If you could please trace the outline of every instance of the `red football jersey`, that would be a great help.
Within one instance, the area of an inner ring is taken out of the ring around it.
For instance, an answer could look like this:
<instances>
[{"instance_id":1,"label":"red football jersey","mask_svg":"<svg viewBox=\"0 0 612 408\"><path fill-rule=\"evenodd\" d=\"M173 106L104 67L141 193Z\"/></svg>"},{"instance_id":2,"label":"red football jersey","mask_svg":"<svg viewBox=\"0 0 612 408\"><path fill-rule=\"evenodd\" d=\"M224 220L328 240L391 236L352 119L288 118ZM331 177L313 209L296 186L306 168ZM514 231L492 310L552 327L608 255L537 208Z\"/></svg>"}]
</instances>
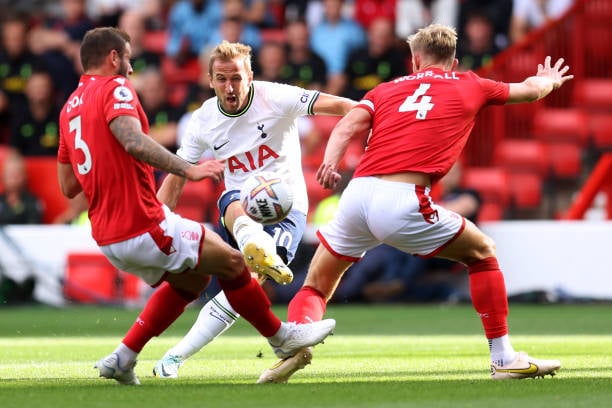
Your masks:
<instances>
[{"instance_id":1,"label":"red football jersey","mask_svg":"<svg viewBox=\"0 0 612 408\"><path fill-rule=\"evenodd\" d=\"M57 160L62 163L70 163L82 187L89 204L88 214L91 222L93 237L99 245L105 245L126 240L142 234L159 224L164 218L161 203L157 200L154 176L152 167L128 154L109 129L109 123L115 118L122 115L134 116L140 120L144 132L148 134L148 121L132 85L125 77L119 76L111 77L83 75L77 88L68 99L60 114L60 142Z\"/></svg>"},{"instance_id":2,"label":"red football jersey","mask_svg":"<svg viewBox=\"0 0 612 408\"><path fill-rule=\"evenodd\" d=\"M475 122L475 117L482 108L489 104L503 104L507 102L509 94L509 84L481 78L472 72L448 72L436 69L430 69L425 71L402 77L379 85L367 93L357 106L366 109L373 115L372 132L368 140L366 149L355 172L354 177L396 173L408 171L427 173L435 181L445 175L462 152Z\"/></svg>"}]
</instances>

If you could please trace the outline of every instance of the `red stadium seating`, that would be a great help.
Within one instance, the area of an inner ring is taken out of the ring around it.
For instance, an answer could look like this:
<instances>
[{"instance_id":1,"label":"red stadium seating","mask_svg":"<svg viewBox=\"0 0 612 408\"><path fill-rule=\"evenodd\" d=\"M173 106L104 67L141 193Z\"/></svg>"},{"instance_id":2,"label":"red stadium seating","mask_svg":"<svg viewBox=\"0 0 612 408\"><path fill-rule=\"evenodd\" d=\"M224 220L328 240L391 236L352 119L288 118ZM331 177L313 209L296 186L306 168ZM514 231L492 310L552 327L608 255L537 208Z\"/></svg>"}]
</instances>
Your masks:
<instances>
[{"instance_id":1,"label":"red stadium seating","mask_svg":"<svg viewBox=\"0 0 612 408\"><path fill-rule=\"evenodd\" d=\"M10 152L10 150L7 146L3 145L0 145L0 193L2 193L4 189L3 183L3 179L2 174L3 174L4 162L8 156Z\"/></svg>"},{"instance_id":2,"label":"red stadium seating","mask_svg":"<svg viewBox=\"0 0 612 408\"><path fill-rule=\"evenodd\" d=\"M185 186L174 211L184 217L200 222L205 222L216 223L218 219L217 201L223 188L209 179L206 179L199 182L188 181Z\"/></svg>"},{"instance_id":3,"label":"red stadium seating","mask_svg":"<svg viewBox=\"0 0 612 408\"><path fill-rule=\"evenodd\" d=\"M512 204L514 209L525 210L535 209L539 207L542 201L542 179L537 174L531 173L510 173L510 187L512 199Z\"/></svg>"},{"instance_id":4,"label":"red stadium seating","mask_svg":"<svg viewBox=\"0 0 612 408\"><path fill-rule=\"evenodd\" d=\"M573 103L576 107L584 109L589 113L604 112L612 113L612 79L603 79L599 78L595 79L581 79L576 81L574 85Z\"/></svg>"},{"instance_id":5,"label":"red stadium seating","mask_svg":"<svg viewBox=\"0 0 612 408\"><path fill-rule=\"evenodd\" d=\"M579 177L582 170L582 159L583 149L573 143L554 143L552 142L547 144L547 148L549 155L551 175L557 179L576 179Z\"/></svg>"},{"instance_id":6,"label":"red stadium seating","mask_svg":"<svg viewBox=\"0 0 612 408\"><path fill-rule=\"evenodd\" d=\"M538 110L535 114L533 124L533 138L546 142L571 142L580 146L587 146L589 135L589 115L581 109L565 108L544 108Z\"/></svg>"},{"instance_id":7,"label":"red stadium seating","mask_svg":"<svg viewBox=\"0 0 612 408\"><path fill-rule=\"evenodd\" d=\"M532 173L537 175L541 178L546 178L549 174L549 162L547 149L545 144L535 140L519 139L506 139L498 143L494 151L494 164L503 168L512 173Z\"/></svg>"},{"instance_id":8,"label":"red stadium seating","mask_svg":"<svg viewBox=\"0 0 612 408\"><path fill-rule=\"evenodd\" d=\"M198 59L194 58L190 59L180 66L171 58L163 56L161 64L161 70L168 85L171 86L178 84L193 83L197 82L200 75L201 69Z\"/></svg>"},{"instance_id":9,"label":"red stadium seating","mask_svg":"<svg viewBox=\"0 0 612 408\"><path fill-rule=\"evenodd\" d=\"M510 205L511 191L509 185L509 176L507 171L501 168L495 167L467 167L463 169L462 184L463 187L472 189L477 191L484 203L493 203L505 208Z\"/></svg>"},{"instance_id":10,"label":"red stadium seating","mask_svg":"<svg viewBox=\"0 0 612 408\"><path fill-rule=\"evenodd\" d=\"M64 294L67 299L82 303L113 304L121 304L138 301L140 297L140 279L133 275L117 270L106 258L101 252L88 253L68 253L64 278Z\"/></svg>"},{"instance_id":11,"label":"red stadium seating","mask_svg":"<svg viewBox=\"0 0 612 408\"><path fill-rule=\"evenodd\" d=\"M164 55L169 35L167 30L156 30L154 31L147 31L143 37L142 42L143 48L150 52L152 52L160 55Z\"/></svg>"},{"instance_id":12,"label":"red stadium seating","mask_svg":"<svg viewBox=\"0 0 612 408\"><path fill-rule=\"evenodd\" d=\"M57 159L54 157L26 157L26 167L28 175L28 186L31 191L43 201L44 204L43 223L52 223L58 215L65 211L69 205L69 201L60 190L57 172Z\"/></svg>"},{"instance_id":13,"label":"red stadium seating","mask_svg":"<svg viewBox=\"0 0 612 408\"><path fill-rule=\"evenodd\" d=\"M590 116L590 128L591 138L594 148L598 150L608 150L612 149L612 114L594 114Z\"/></svg>"}]
</instances>

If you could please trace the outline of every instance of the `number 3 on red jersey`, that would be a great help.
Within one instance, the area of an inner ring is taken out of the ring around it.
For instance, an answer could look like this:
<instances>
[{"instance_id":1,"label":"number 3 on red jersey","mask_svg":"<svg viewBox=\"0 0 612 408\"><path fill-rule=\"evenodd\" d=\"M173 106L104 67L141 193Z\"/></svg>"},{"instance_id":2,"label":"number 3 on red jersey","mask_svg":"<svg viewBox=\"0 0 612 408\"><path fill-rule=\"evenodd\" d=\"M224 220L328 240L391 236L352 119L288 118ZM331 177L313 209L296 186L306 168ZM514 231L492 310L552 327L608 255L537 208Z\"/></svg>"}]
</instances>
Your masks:
<instances>
[{"instance_id":1,"label":"number 3 on red jersey","mask_svg":"<svg viewBox=\"0 0 612 408\"><path fill-rule=\"evenodd\" d=\"M399 112L405 112L416 111L416 119L424 120L427 114L435 105L429 101L431 101L431 96L425 95L426 91L430 88L431 84L425 83L421 83L418 89L416 89L414 93L406 98L404 102L399 106Z\"/></svg>"},{"instance_id":2,"label":"number 3 on red jersey","mask_svg":"<svg viewBox=\"0 0 612 408\"><path fill-rule=\"evenodd\" d=\"M83 175L87 174L91 170L92 164L92 159L89 147L86 143L82 138L81 116L77 116L71 120L70 120L69 124L71 132L75 132L75 149L78 149L82 151L84 155L84 162L77 165L78 172Z\"/></svg>"}]
</instances>

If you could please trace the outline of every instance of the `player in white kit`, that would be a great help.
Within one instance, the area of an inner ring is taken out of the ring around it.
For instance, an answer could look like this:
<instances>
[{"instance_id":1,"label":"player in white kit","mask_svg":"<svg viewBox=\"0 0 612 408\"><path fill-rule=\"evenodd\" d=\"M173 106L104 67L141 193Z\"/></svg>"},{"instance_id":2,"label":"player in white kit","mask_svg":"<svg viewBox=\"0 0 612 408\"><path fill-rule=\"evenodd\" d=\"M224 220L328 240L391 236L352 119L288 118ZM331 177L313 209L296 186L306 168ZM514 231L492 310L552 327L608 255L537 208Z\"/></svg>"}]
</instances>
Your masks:
<instances>
[{"instance_id":1,"label":"player in white kit","mask_svg":"<svg viewBox=\"0 0 612 408\"><path fill-rule=\"evenodd\" d=\"M261 283L266 275L282 285L291 282L293 275L286 265L292 260L304 232L308 207L308 199L301 163L301 150L296 120L300 116L317 114L344 115L357 103L352 100L289 85L253 80L250 47L241 44L224 41L212 51L209 62L210 82L217 96L206 101L193 113L177 154L188 162L197 163L206 151L211 152L215 161L225 163L223 176L226 189L219 199L220 221L220 233L226 241L241 250L251 270L263 276ZM176 378L183 362L231 326L239 316L230 306L222 291L202 307L197 320L186 336L166 353L153 369L154 375L161 378ZM239 202L241 186L249 176L262 171L273 172L285 180L292 189L293 205L290 215L278 224L263 226L246 215ZM172 209L176 205L186 180L182 177L169 174L158 191L158 198Z\"/></svg>"}]
</instances>

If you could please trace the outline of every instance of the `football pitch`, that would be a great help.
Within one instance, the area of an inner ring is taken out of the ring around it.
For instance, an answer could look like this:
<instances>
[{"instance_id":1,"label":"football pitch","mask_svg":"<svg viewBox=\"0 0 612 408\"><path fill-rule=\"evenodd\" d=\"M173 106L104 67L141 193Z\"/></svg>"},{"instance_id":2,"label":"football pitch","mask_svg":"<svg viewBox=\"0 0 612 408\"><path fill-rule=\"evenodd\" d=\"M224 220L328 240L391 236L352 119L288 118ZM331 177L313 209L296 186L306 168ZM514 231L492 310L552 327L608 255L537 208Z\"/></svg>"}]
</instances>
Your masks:
<instances>
[{"instance_id":1,"label":"football pitch","mask_svg":"<svg viewBox=\"0 0 612 408\"><path fill-rule=\"evenodd\" d=\"M516 349L526 351L537 358L559 358L564 366L554 378L496 382L490 379L487 346L479 320L470 306L408 305L386 306L362 305L331 305L326 316L337 319L336 333L314 349L313 363L294 375L289 384L254 384L260 373L277 361L266 341L242 319L231 329L186 362L178 380L162 380L152 377L151 371L156 360L186 332L196 318L199 308L191 308L163 335L152 340L141 353L136 370L142 386L128 387L98 378L93 363L113 350L140 310L88 307L50 308L46 307L0 308L0 407L202 407L309 407L496 407L612 407L612 304L552 305L511 304L510 317L511 338ZM281 318L287 316L285 307L274 307Z\"/></svg>"}]
</instances>

